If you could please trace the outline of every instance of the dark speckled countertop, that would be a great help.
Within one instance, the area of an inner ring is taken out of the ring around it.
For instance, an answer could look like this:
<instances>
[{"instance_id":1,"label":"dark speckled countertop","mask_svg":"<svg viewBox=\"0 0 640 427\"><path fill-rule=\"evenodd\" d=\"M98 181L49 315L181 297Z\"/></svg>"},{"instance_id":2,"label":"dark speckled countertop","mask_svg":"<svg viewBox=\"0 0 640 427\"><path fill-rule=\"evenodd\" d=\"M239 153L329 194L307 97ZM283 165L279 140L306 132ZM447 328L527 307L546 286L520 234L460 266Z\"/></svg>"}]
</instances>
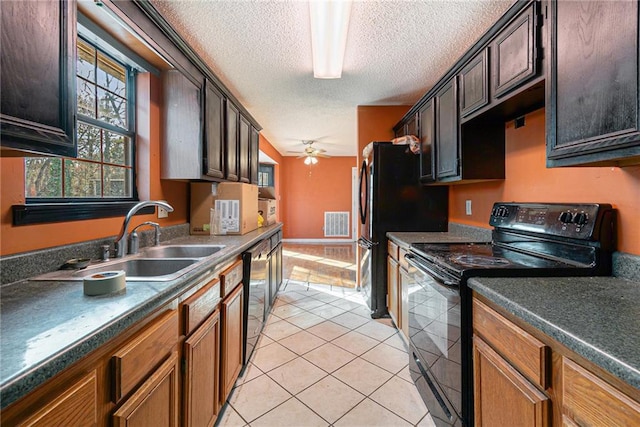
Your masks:
<instances>
[{"instance_id":1,"label":"dark speckled countertop","mask_svg":"<svg viewBox=\"0 0 640 427\"><path fill-rule=\"evenodd\" d=\"M621 379L636 388L640 389L640 282L612 277L571 277L567 278L481 278L469 279L468 284L471 288L488 299L556 340L571 350Z\"/></svg>"},{"instance_id":2,"label":"dark speckled countertop","mask_svg":"<svg viewBox=\"0 0 640 427\"><path fill-rule=\"evenodd\" d=\"M225 245L224 249L198 263L197 267L176 280L164 282L128 282L125 291L97 297L83 295L83 281L41 281L25 280L0 286L0 353L2 360L0 367L0 397L2 409L11 404L159 308L172 301L187 289L209 280L217 266L281 229L281 223L238 236L191 236L178 238L162 244L208 244Z\"/></svg>"},{"instance_id":3,"label":"dark speckled countertop","mask_svg":"<svg viewBox=\"0 0 640 427\"><path fill-rule=\"evenodd\" d=\"M449 223L449 232L388 232L387 237L406 249L413 243L445 243L468 242L490 242L492 239L491 230L454 223Z\"/></svg>"}]
</instances>

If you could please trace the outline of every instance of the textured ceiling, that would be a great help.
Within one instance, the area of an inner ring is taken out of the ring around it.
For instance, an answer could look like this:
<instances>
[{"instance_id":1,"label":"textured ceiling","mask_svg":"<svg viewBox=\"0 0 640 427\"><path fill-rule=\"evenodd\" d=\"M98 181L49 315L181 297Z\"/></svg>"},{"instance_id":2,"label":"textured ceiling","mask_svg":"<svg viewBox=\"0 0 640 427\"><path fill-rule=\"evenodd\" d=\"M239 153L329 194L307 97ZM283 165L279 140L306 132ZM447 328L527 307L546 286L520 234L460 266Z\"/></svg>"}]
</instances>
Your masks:
<instances>
[{"instance_id":1,"label":"textured ceiling","mask_svg":"<svg viewBox=\"0 0 640 427\"><path fill-rule=\"evenodd\" d=\"M357 105L413 105L446 71L512 4L513 0L487 0L447 1L443 0L399 1L353 1L342 79L322 80L313 77L308 5L306 1L234 1L151 0L153 4L204 60L251 114L264 128L262 132L282 155L293 155L286 151L303 151L302 140L317 140L316 146L335 156L356 156L357 136L356 109Z\"/></svg>"}]
</instances>

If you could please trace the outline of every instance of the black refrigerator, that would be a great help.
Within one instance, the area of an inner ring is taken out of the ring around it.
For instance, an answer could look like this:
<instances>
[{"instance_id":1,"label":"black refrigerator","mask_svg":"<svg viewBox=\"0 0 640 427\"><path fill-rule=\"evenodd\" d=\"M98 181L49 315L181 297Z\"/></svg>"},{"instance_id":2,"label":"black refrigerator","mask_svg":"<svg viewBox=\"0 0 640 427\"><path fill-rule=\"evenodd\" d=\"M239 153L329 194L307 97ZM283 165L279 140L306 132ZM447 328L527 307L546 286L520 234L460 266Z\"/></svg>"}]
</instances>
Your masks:
<instances>
[{"instance_id":1,"label":"black refrigerator","mask_svg":"<svg viewBox=\"0 0 640 427\"><path fill-rule=\"evenodd\" d=\"M425 186L420 184L420 156L411 152L408 145L395 145L388 142L372 142L369 156L363 160L359 177L360 200L359 205L360 226L359 251L360 275L359 287L371 311L372 318L387 317L387 232L440 232L448 230L448 186Z\"/></svg>"}]
</instances>

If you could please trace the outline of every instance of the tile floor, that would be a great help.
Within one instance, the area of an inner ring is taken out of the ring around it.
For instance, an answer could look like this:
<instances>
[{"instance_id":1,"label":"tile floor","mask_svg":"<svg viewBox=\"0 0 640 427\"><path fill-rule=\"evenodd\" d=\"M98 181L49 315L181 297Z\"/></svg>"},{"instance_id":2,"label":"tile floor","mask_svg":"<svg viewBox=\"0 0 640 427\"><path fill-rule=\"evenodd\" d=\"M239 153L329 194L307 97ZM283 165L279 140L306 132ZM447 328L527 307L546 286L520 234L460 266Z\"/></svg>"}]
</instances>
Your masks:
<instances>
[{"instance_id":1,"label":"tile floor","mask_svg":"<svg viewBox=\"0 0 640 427\"><path fill-rule=\"evenodd\" d=\"M342 245L344 250L321 251L322 246L284 245L284 281L253 356L243 375L238 381L218 426L434 426L433 421L410 379L405 345L389 319L372 320L360 293L355 290L355 258L353 245Z\"/></svg>"}]
</instances>

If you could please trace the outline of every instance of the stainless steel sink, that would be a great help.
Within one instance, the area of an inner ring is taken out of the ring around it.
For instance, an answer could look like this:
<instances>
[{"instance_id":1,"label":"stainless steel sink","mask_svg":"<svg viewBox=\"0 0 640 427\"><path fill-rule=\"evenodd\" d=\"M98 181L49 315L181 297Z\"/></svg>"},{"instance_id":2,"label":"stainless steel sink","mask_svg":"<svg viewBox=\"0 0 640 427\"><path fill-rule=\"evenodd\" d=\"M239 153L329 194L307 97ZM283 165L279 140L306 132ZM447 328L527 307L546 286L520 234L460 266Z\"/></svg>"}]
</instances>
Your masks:
<instances>
[{"instance_id":1,"label":"stainless steel sink","mask_svg":"<svg viewBox=\"0 0 640 427\"><path fill-rule=\"evenodd\" d=\"M91 266L82 270L59 270L32 278L31 280L60 281L72 281L81 280L85 277L100 272L116 270L124 270L128 281L169 281L178 278L192 269L202 259L196 258L175 258L171 259L161 258L132 258L106 262Z\"/></svg>"},{"instance_id":2,"label":"stainless steel sink","mask_svg":"<svg viewBox=\"0 0 640 427\"><path fill-rule=\"evenodd\" d=\"M196 259L130 259L113 263L106 266L89 268L86 273L91 274L103 271L114 270L124 270L128 280L133 277L146 278L157 278L167 276L171 276L179 272L189 266L199 261ZM172 280L170 278L163 280Z\"/></svg>"},{"instance_id":3,"label":"stainless steel sink","mask_svg":"<svg viewBox=\"0 0 640 427\"><path fill-rule=\"evenodd\" d=\"M166 246L157 246L146 248L140 252L140 256L144 258L200 258L207 257L216 253L225 247L224 245L168 245Z\"/></svg>"}]
</instances>

